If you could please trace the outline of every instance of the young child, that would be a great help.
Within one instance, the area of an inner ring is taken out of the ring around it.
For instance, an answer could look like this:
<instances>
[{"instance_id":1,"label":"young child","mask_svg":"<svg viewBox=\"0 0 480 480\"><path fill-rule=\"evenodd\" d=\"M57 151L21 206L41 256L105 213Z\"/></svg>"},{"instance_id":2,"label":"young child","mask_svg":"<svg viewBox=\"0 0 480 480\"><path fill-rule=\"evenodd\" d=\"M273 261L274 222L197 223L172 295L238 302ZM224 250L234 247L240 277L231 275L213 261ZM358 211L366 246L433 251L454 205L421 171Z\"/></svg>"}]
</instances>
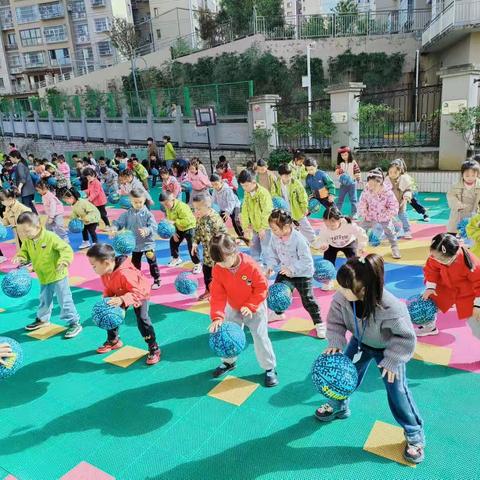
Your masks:
<instances>
[{"instance_id":1,"label":"young child","mask_svg":"<svg viewBox=\"0 0 480 480\"><path fill-rule=\"evenodd\" d=\"M103 184L107 186L109 194L118 192L119 188L118 183L118 175L112 168L108 166L106 161L103 157L99 159L99 179Z\"/></svg>"},{"instance_id":2,"label":"young child","mask_svg":"<svg viewBox=\"0 0 480 480\"><path fill-rule=\"evenodd\" d=\"M258 264L250 256L238 252L234 239L228 235L224 234L213 238L210 244L210 254L215 265L213 269L213 279L210 287L211 295L210 301L212 322L209 328L210 332L215 332L224 321L233 322L249 328L254 342L255 352L259 364L265 371L265 387L272 387L278 384L278 379L276 369L276 360L271 341L268 336L268 325L266 299L268 291L268 282ZM214 370L213 377L217 378L236 368L236 358L222 358L222 364Z\"/></svg>"},{"instance_id":3,"label":"young child","mask_svg":"<svg viewBox=\"0 0 480 480\"><path fill-rule=\"evenodd\" d=\"M123 255L116 257L114 249L109 244L96 244L87 251L87 257L93 269L100 277L104 286L103 297L110 297L109 304L126 310L132 305L137 321L137 326L148 347L149 352L146 361L146 365L153 365L160 361L161 352L156 341L155 331L149 316L149 304L150 286L148 281L133 264L128 257ZM119 327L107 331L107 339L104 344L97 349L97 353L102 354L121 348L123 344L119 336Z\"/></svg>"},{"instance_id":4,"label":"young child","mask_svg":"<svg viewBox=\"0 0 480 480\"><path fill-rule=\"evenodd\" d=\"M450 210L450 215L447 227L447 232L456 235L457 233L457 226L460 221L476 213L480 203L480 167L479 163L473 160L466 160L461 167L461 180L448 191L447 195L447 199Z\"/></svg>"},{"instance_id":5,"label":"young child","mask_svg":"<svg viewBox=\"0 0 480 480\"><path fill-rule=\"evenodd\" d=\"M169 161L174 161L176 158L176 153L174 148L171 142L171 140L170 136L165 135L164 137L163 135L164 151L164 161L168 162Z\"/></svg>"},{"instance_id":6,"label":"young child","mask_svg":"<svg viewBox=\"0 0 480 480\"><path fill-rule=\"evenodd\" d=\"M312 279L314 271L314 264L309 245L303 235L294 228L294 220L288 212L280 209L274 209L269 218L269 224L273 235L267 257L267 278L275 270L279 270L274 283L284 283L292 289L296 288L300 295L303 306L310 316L314 324L318 338L325 338L326 326L321 319L320 308L313 294ZM274 312L275 315L271 315L270 320L286 319L283 312Z\"/></svg>"},{"instance_id":7,"label":"young child","mask_svg":"<svg viewBox=\"0 0 480 480\"><path fill-rule=\"evenodd\" d=\"M456 306L458 320L466 320L475 336L480 339L480 260L472 254L464 247L460 247L460 243L452 234L442 233L433 237L430 247L430 254L424 268L424 273L426 289L423 295L424 299L431 298L442 312L448 311L452 306ZM439 334L435 320L430 323L418 326L416 331L418 337Z\"/></svg>"},{"instance_id":8,"label":"young child","mask_svg":"<svg viewBox=\"0 0 480 480\"><path fill-rule=\"evenodd\" d=\"M159 199L166 211L167 217L175 226L176 232L170 240L170 247L172 258L167 266L174 267L181 265L183 262L179 255L179 247L183 240L186 239L190 257L194 265L192 273L197 274L202 273L202 268L199 257L193 251L193 240L195 232L196 220L189 206L174 197L172 193L161 192Z\"/></svg>"},{"instance_id":9,"label":"young child","mask_svg":"<svg viewBox=\"0 0 480 480\"><path fill-rule=\"evenodd\" d=\"M346 258L349 259L360 255L364 252L368 242L368 238L364 230L358 225L352 222L351 218L344 216L337 207L333 206L326 209L323 215L324 225L326 227L321 229L318 235L312 244L312 248L317 249L324 252L324 259L329 261L335 266L337 256L339 252L343 252ZM333 281L324 283L321 288L328 291L333 289Z\"/></svg>"},{"instance_id":10,"label":"young child","mask_svg":"<svg viewBox=\"0 0 480 480\"><path fill-rule=\"evenodd\" d=\"M101 217L98 209L86 199L80 198L79 192L72 188L63 192L63 198L64 202L72 206L72 213L70 217L70 220L78 218L85 224L82 233L83 242L79 245L79 249L89 248L92 244L96 244L98 240L97 237L96 230ZM91 239L91 244L89 241L89 235Z\"/></svg>"},{"instance_id":11,"label":"young child","mask_svg":"<svg viewBox=\"0 0 480 480\"><path fill-rule=\"evenodd\" d=\"M305 162L305 167L307 172L306 183L306 189L309 194L310 198L315 198L326 208L333 205L335 196L335 187L331 178L323 171L318 169L316 160L312 159L307 159Z\"/></svg>"},{"instance_id":12,"label":"young child","mask_svg":"<svg viewBox=\"0 0 480 480\"><path fill-rule=\"evenodd\" d=\"M308 196L300 181L292 178L292 170L287 164L281 164L278 170L279 178L274 184L272 190L272 195L283 198L286 202L289 210L294 221L298 223L300 231L310 243L315 237L315 233L307 217L308 211Z\"/></svg>"},{"instance_id":13,"label":"young child","mask_svg":"<svg viewBox=\"0 0 480 480\"><path fill-rule=\"evenodd\" d=\"M407 203L411 202L412 197L413 179L408 174L402 173L403 169L402 164L404 164L403 159L398 159L391 162L388 171L388 175L385 180L385 185L387 188L391 188L399 204L398 217L402 224L404 232L403 239L412 239L411 229L406 212Z\"/></svg>"},{"instance_id":14,"label":"young child","mask_svg":"<svg viewBox=\"0 0 480 480\"><path fill-rule=\"evenodd\" d=\"M0 191L0 200L5 209L3 216L3 225L12 227L14 234L17 250L21 247L24 236L23 232L17 229L17 220L20 215L25 212L31 212L31 209L17 200L15 191L12 189L10 190L4 190Z\"/></svg>"},{"instance_id":15,"label":"young child","mask_svg":"<svg viewBox=\"0 0 480 480\"><path fill-rule=\"evenodd\" d=\"M350 147L346 146L342 146L337 151L337 165L335 171L336 176L339 177L344 174L349 176L352 182L351 184L340 184L337 205L341 212L345 198L348 195L351 207L351 216L355 219L357 211L357 184L361 179L361 172L358 163L353 158Z\"/></svg>"},{"instance_id":16,"label":"young child","mask_svg":"<svg viewBox=\"0 0 480 480\"><path fill-rule=\"evenodd\" d=\"M129 195L132 189L142 189L146 198L146 205L149 209L154 203L152 198L148 191L144 187L142 183L134 176L131 170L126 169L120 172L118 179L119 183L119 195Z\"/></svg>"},{"instance_id":17,"label":"young child","mask_svg":"<svg viewBox=\"0 0 480 480\"><path fill-rule=\"evenodd\" d=\"M175 176L171 175L167 168L162 168L160 171L160 176L162 183L162 191L165 192L172 193L175 198L179 198L182 190L181 186Z\"/></svg>"},{"instance_id":18,"label":"young child","mask_svg":"<svg viewBox=\"0 0 480 480\"><path fill-rule=\"evenodd\" d=\"M96 207L100 213L101 218L105 224L106 227L110 227L110 223L108 217L106 209L107 199L104 191L100 182L97 177L96 171L91 168L86 168L83 173L86 178L88 182L87 191L87 195L88 201Z\"/></svg>"},{"instance_id":19,"label":"young child","mask_svg":"<svg viewBox=\"0 0 480 480\"><path fill-rule=\"evenodd\" d=\"M299 181L304 187L305 185L306 178L308 174L306 168L304 164L305 160L305 155L300 152L295 152L293 160L288 164L292 172L293 178Z\"/></svg>"},{"instance_id":20,"label":"young child","mask_svg":"<svg viewBox=\"0 0 480 480\"><path fill-rule=\"evenodd\" d=\"M256 164L256 170L255 168L256 178L256 183L264 188L271 194L276 181L276 177L274 173L268 169L267 163L263 159L259 159Z\"/></svg>"},{"instance_id":21,"label":"young child","mask_svg":"<svg viewBox=\"0 0 480 480\"><path fill-rule=\"evenodd\" d=\"M201 301L210 299L210 285L212 278L212 271L214 264L209 251L210 243L214 236L227 232L225 225L221 218L211 207L211 196L203 194L202 195L193 197L193 202L194 212L197 222L192 248L193 253L198 254L198 247L201 243L203 247L203 255L202 268L205 286L205 292L199 298Z\"/></svg>"},{"instance_id":22,"label":"young child","mask_svg":"<svg viewBox=\"0 0 480 480\"><path fill-rule=\"evenodd\" d=\"M251 227L253 232L250 244L250 255L258 262L266 254L269 247L271 236L268 220L273 208L272 198L269 192L255 181L253 176L248 170L243 170L240 174L238 180L243 189L245 194L241 210L241 219L242 225L245 231Z\"/></svg>"},{"instance_id":23,"label":"young child","mask_svg":"<svg viewBox=\"0 0 480 480\"><path fill-rule=\"evenodd\" d=\"M134 233L136 238L136 243L135 248L132 253L132 264L141 271L141 262L144 254L149 265L150 273L154 281L152 287L153 290L159 289L161 284L160 279L160 273L156 257L156 252L155 237L157 229L157 223L152 213L145 206L146 198L142 189L133 189L130 193L130 198L132 207L121 215L117 220L113 221L113 226L114 230L128 229Z\"/></svg>"},{"instance_id":24,"label":"young child","mask_svg":"<svg viewBox=\"0 0 480 480\"><path fill-rule=\"evenodd\" d=\"M382 227L385 234L391 245L392 255L393 259L400 259L401 257L395 232L392 220L398 213L398 202L392 190L384 188L384 178L382 170L379 167L367 173L367 183L360 197L358 212L363 219L361 226L366 230L372 228L378 224Z\"/></svg>"},{"instance_id":25,"label":"young child","mask_svg":"<svg viewBox=\"0 0 480 480\"><path fill-rule=\"evenodd\" d=\"M45 168L47 173L56 180L56 184L55 188L58 192L59 191L63 189L68 188L69 184L69 179L66 178L53 164L49 163L45 165Z\"/></svg>"},{"instance_id":26,"label":"young child","mask_svg":"<svg viewBox=\"0 0 480 480\"><path fill-rule=\"evenodd\" d=\"M328 347L324 353L328 355L337 353L345 349L344 354L352 360L358 372L358 387L361 383L372 359L382 371L382 376L392 414L397 422L402 426L406 440L406 446L403 454L406 460L415 463L423 462L425 439L423 423L408 386L406 375L406 363L412 358L416 344L415 333L406 306L384 288L384 261L379 255L371 254L363 258L351 258L338 270L337 279L340 288L333 298L327 319L327 331ZM316 418L323 422L350 417L349 400L329 400L315 411ZM348 330L353 335L347 345L345 336Z\"/></svg>"},{"instance_id":27,"label":"young child","mask_svg":"<svg viewBox=\"0 0 480 480\"><path fill-rule=\"evenodd\" d=\"M231 189L236 192L238 188L238 183L234 173L229 164L226 160L222 154L221 159L216 166L216 172L224 182L226 182Z\"/></svg>"},{"instance_id":28,"label":"young child","mask_svg":"<svg viewBox=\"0 0 480 480\"><path fill-rule=\"evenodd\" d=\"M141 164L137 158L138 157L133 157L132 160L132 169L134 174L140 181L145 189L147 192L149 188L148 181L149 174L147 169Z\"/></svg>"},{"instance_id":29,"label":"young child","mask_svg":"<svg viewBox=\"0 0 480 480\"><path fill-rule=\"evenodd\" d=\"M37 192L41 195L45 213L47 217L46 226L45 224L47 230L55 233L63 240L68 243L69 242L68 233L64 226L64 206L49 188L48 184L45 180L41 180L36 186Z\"/></svg>"},{"instance_id":30,"label":"young child","mask_svg":"<svg viewBox=\"0 0 480 480\"><path fill-rule=\"evenodd\" d=\"M247 243L249 242L245 238L243 229L240 220L240 200L230 187L227 182L222 180L218 174L212 174L210 179L213 189L213 195L212 199L213 203L219 206L220 210L220 215L225 223L230 216L234 230L239 239Z\"/></svg>"},{"instance_id":31,"label":"young child","mask_svg":"<svg viewBox=\"0 0 480 480\"><path fill-rule=\"evenodd\" d=\"M69 244L59 238L55 233L48 231L42 227L38 215L31 212L23 212L18 219L18 225L23 231L25 237L20 250L13 259L12 263L26 264L31 263L40 283L40 302L37 312L35 321L24 328L29 331L36 330L49 325L53 307L53 297L56 296L60 310L60 318L68 323L69 327L66 331L64 337L68 339L75 337L82 331L79 315L74 304L68 280L68 266L73 262L73 252Z\"/></svg>"},{"instance_id":32,"label":"young child","mask_svg":"<svg viewBox=\"0 0 480 480\"><path fill-rule=\"evenodd\" d=\"M66 161L64 155L58 155L57 160L58 158L58 164L57 168L60 173L64 176L67 181L67 188L70 188L70 167Z\"/></svg>"},{"instance_id":33,"label":"young child","mask_svg":"<svg viewBox=\"0 0 480 480\"><path fill-rule=\"evenodd\" d=\"M208 194L208 190L211 186L210 182L208 178L204 173L199 170L199 164L197 160L191 160L186 177L186 180L192 184L192 190L190 200L194 197L204 192Z\"/></svg>"}]
</instances>

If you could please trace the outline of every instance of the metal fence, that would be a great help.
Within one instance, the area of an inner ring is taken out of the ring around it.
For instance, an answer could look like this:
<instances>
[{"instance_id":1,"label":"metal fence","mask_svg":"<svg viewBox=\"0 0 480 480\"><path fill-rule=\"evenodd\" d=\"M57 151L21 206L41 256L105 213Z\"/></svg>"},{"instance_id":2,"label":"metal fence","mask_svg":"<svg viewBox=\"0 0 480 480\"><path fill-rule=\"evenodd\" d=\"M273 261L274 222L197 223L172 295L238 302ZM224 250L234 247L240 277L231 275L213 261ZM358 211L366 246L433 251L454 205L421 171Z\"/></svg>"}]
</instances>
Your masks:
<instances>
[{"instance_id":1,"label":"metal fence","mask_svg":"<svg viewBox=\"0 0 480 480\"><path fill-rule=\"evenodd\" d=\"M360 95L359 118L360 137L359 144L361 148L409 147L430 146L438 146L440 133L441 91L441 85L419 87L411 86L401 89L369 92L365 91Z\"/></svg>"}]
</instances>

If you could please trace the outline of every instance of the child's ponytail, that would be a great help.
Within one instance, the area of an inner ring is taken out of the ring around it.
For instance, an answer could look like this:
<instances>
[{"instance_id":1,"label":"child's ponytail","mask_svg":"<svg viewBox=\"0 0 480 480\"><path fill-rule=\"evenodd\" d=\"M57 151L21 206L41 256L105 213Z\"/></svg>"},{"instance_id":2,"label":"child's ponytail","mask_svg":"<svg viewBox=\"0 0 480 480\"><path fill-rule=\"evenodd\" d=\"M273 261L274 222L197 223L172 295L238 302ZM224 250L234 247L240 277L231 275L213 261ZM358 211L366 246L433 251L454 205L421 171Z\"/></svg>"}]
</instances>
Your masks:
<instances>
[{"instance_id":1,"label":"child's ponytail","mask_svg":"<svg viewBox=\"0 0 480 480\"><path fill-rule=\"evenodd\" d=\"M344 219L350 224L352 223L352 219L350 217L343 215L339 209L334 205L327 207L323 215L323 219L326 220L339 220Z\"/></svg>"}]
</instances>

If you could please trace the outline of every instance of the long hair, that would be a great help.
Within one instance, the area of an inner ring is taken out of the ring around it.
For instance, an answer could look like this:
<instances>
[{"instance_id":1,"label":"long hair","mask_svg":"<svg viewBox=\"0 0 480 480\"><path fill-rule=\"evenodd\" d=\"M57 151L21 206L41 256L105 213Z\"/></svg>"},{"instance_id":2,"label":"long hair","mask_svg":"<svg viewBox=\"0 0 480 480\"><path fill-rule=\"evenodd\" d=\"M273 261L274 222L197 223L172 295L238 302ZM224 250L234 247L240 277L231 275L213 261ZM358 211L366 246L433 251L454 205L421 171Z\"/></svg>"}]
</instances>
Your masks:
<instances>
[{"instance_id":1,"label":"long hair","mask_svg":"<svg viewBox=\"0 0 480 480\"><path fill-rule=\"evenodd\" d=\"M455 256L460 248L462 249L465 264L469 270L473 271L474 267L474 264L471 256L467 249L463 247L460 247L460 243L455 236L448 233L440 233L433 237L430 246L430 251L436 251L446 259L450 259Z\"/></svg>"}]
</instances>

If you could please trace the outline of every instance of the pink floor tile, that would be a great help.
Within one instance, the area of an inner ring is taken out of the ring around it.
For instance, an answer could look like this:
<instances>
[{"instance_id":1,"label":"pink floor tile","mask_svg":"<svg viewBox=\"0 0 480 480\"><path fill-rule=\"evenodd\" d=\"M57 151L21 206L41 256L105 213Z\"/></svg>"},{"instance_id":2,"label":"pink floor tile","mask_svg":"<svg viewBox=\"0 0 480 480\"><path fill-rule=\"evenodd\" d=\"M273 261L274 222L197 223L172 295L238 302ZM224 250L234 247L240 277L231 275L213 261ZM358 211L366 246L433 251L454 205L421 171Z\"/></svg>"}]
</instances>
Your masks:
<instances>
[{"instance_id":1,"label":"pink floor tile","mask_svg":"<svg viewBox=\"0 0 480 480\"><path fill-rule=\"evenodd\" d=\"M62 480L115 480L115 477L108 474L88 463L83 461L59 479Z\"/></svg>"}]
</instances>

